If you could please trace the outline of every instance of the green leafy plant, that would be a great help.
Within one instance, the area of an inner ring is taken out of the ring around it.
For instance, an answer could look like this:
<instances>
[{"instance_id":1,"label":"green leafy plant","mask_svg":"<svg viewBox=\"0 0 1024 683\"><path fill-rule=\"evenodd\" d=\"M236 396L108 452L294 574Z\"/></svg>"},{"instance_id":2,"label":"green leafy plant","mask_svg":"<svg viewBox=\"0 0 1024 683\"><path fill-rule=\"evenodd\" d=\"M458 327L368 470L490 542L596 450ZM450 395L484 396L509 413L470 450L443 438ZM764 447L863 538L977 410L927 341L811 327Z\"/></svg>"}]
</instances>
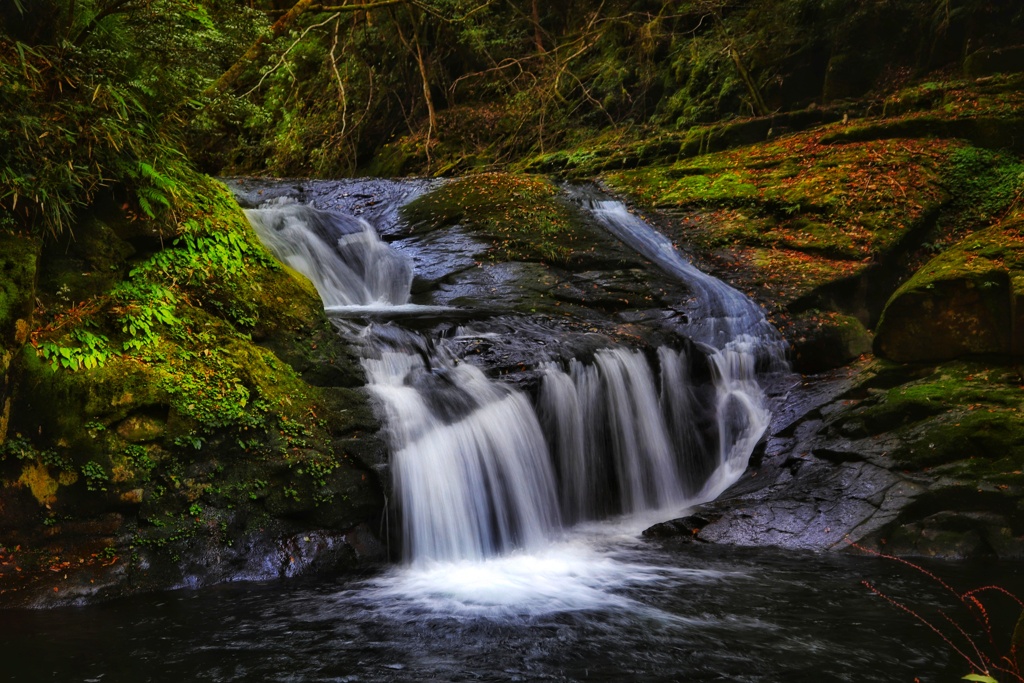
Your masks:
<instances>
[{"instance_id":1,"label":"green leafy plant","mask_svg":"<svg viewBox=\"0 0 1024 683\"><path fill-rule=\"evenodd\" d=\"M130 444L123 449L122 454L138 471L138 475L143 479L147 479L152 471L156 467L156 463L149 457L149 453L146 448L138 444Z\"/></svg>"},{"instance_id":2,"label":"green leafy plant","mask_svg":"<svg viewBox=\"0 0 1024 683\"><path fill-rule=\"evenodd\" d=\"M92 333L83 326L75 329L69 334L69 341L79 343L75 345L62 345L50 340L41 342L39 346L39 352L43 358L49 361L52 369L56 371L61 368L76 370L86 368L91 369L101 366L114 355L108 344L109 340L105 335Z\"/></svg>"},{"instance_id":3,"label":"green leafy plant","mask_svg":"<svg viewBox=\"0 0 1024 683\"><path fill-rule=\"evenodd\" d=\"M107 491L107 485L110 480L110 478L103 466L94 461L89 461L81 466L81 472L84 478L88 490L95 492L103 492Z\"/></svg>"},{"instance_id":4,"label":"green leafy plant","mask_svg":"<svg viewBox=\"0 0 1024 683\"><path fill-rule=\"evenodd\" d=\"M112 297L119 306L122 332L128 335L122 346L125 351L138 351L157 339L157 325L174 325L179 323L175 310L178 298L169 287L141 278L138 269L131 271L129 278L120 284L112 293Z\"/></svg>"}]
</instances>

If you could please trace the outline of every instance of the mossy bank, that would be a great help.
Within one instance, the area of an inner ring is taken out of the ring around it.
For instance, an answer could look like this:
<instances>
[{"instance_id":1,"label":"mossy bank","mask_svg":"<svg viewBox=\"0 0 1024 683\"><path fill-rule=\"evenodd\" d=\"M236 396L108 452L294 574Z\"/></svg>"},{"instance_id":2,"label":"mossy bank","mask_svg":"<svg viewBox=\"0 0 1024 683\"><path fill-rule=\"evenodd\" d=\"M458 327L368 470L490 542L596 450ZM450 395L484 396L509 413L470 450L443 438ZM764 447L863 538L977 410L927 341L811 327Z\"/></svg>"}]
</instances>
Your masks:
<instances>
[{"instance_id":1,"label":"mossy bank","mask_svg":"<svg viewBox=\"0 0 1024 683\"><path fill-rule=\"evenodd\" d=\"M6 604L51 604L149 589L246 578L259 579L346 568L381 557L377 535L385 498L374 466L384 458L357 359L328 323L312 285L268 256L225 187L198 175L159 219L148 219L109 197L82 215L65 238L45 242L16 234L5 234L4 285L0 322L4 331L4 415L0 467L0 547L0 601Z\"/></svg>"}]
</instances>

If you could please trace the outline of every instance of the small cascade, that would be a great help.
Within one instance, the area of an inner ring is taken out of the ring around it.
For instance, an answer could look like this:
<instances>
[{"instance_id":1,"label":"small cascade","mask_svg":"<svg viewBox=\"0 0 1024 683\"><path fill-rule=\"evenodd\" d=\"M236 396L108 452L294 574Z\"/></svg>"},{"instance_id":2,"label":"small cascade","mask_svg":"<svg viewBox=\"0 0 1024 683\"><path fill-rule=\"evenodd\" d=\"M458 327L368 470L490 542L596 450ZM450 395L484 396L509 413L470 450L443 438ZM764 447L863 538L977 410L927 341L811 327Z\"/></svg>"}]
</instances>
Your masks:
<instances>
[{"instance_id":1,"label":"small cascade","mask_svg":"<svg viewBox=\"0 0 1024 683\"><path fill-rule=\"evenodd\" d=\"M619 348L598 351L591 366L573 359L566 372L554 363L544 366L538 407L552 444L552 451L560 477L561 496L565 518L575 521L599 518L616 513L627 513L681 505L685 499L680 476L680 466L667 424L678 416L666 414L652 370L642 353Z\"/></svg>"},{"instance_id":2,"label":"small cascade","mask_svg":"<svg viewBox=\"0 0 1024 683\"><path fill-rule=\"evenodd\" d=\"M759 306L734 288L694 267L676 248L671 241L638 216L630 212L623 202L610 199L589 188L575 187L570 190L571 195L613 235L666 272L687 284L694 293L693 306L687 331L689 337L719 350L744 338L757 340L753 346L740 340L740 346L767 357L767 365L771 371L788 371L788 365L785 359L786 346L780 334L766 319Z\"/></svg>"},{"instance_id":3,"label":"small cascade","mask_svg":"<svg viewBox=\"0 0 1024 683\"><path fill-rule=\"evenodd\" d=\"M371 225L364 220L343 213L319 210L296 203L281 203L276 206L246 211L247 218L262 241L278 259L309 278L317 289L326 309L379 304L395 305L407 303L413 272L407 260L383 243Z\"/></svg>"},{"instance_id":4,"label":"small cascade","mask_svg":"<svg viewBox=\"0 0 1024 683\"><path fill-rule=\"evenodd\" d=\"M378 357L363 360L371 388L385 409L392 456L393 479L400 505L407 556L419 560L481 559L517 548L536 548L560 526L553 472L544 437L532 406L523 393L488 379L476 366L433 358L437 365L428 368L421 356L387 350Z\"/></svg>"},{"instance_id":5,"label":"small cascade","mask_svg":"<svg viewBox=\"0 0 1024 683\"><path fill-rule=\"evenodd\" d=\"M698 494L719 465L717 441L723 441L723 434L708 425L717 425L711 395L705 383L702 389L694 379L691 364L693 354L686 351L678 351L662 346L658 351L661 405L669 435L669 440L674 446L679 466L683 489L690 500L704 498Z\"/></svg>"},{"instance_id":6,"label":"small cascade","mask_svg":"<svg viewBox=\"0 0 1024 683\"><path fill-rule=\"evenodd\" d=\"M756 379L755 360L759 342L750 337L740 337L719 352L711 355L715 377L716 397L715 412L719 447L717 465L709 475L698 497L701 501L713 500L741 476L757 443L769 425L771 414L767 407L764 394Z\"/></svg>"},{"instance_id":7,"label":"small cascade","mask_svg":"<svg viewBox=\"0 0 1024 683\"><path fill-rule=\"evenodd\" d=\"M768 420L764 396L755 376L755 358L780 339L755 306L734 290L692 268L657 233L612 201L587 204L597 219L630 246L689 283L708 318L693 317L694 343L647 352L614 346L593 351L588 359L551 360L539 363L534 394L486 376L480 368L459 359L455 345L405 329L396 324L338 325L361 349L369 388L381 406L390 446L392 472L407 559L415 563L481 559L520 548L536 549L568 524L658 509L672 515L686 506L713 498L739 477ZM328 310L356 311L407 308L412 274L409 261L381 241L371 225L359 218L292 203L280 203L246 212L258 235L278 258L314 282Z\"/></svg>"}]
</instances>

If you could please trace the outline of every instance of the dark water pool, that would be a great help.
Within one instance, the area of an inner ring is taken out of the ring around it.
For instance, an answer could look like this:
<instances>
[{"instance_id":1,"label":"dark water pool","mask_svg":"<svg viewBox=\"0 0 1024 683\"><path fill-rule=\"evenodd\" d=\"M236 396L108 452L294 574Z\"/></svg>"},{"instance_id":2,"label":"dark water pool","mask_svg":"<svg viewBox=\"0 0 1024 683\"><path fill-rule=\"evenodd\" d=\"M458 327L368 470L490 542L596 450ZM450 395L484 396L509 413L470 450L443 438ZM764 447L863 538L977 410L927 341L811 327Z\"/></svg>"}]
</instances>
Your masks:
<instances>
[{"instance_id":1,"label":"dark water pool","mask_svg":"<svg viewBox=\"0 0 1024 683\"><path fill-rule=\"evenodd\" d=\"M604 681L771 681L955 681L970 670L933 632L860 585L864 578L941 624L936 608L942 604L953 619L969 626L972 618L922 573L879 559L657 544L607 530L566 538L548 548L491 561L385 571L368 578L262 585L249 584L158 594L81 608L0 612L0 681L255 681ZM1024 585L1020 567L934 563L928 566L961 591L995 581L1014 591ZM996 632L1007 638L1016 616L1007 602L992 601Z\"/></svg>"}]
</instances>

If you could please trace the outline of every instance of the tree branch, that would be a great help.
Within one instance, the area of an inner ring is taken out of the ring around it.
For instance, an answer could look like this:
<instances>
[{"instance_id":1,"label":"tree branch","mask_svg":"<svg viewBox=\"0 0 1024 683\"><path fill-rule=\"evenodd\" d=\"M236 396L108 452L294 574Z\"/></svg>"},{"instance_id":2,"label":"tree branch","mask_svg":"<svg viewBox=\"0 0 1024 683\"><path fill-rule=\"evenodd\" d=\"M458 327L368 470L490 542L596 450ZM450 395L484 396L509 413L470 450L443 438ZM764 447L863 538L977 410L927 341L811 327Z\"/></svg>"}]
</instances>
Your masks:
<instances>
[{"instance_id":1,"label":"tree branch","mask_svg":"<svg viewBox=\"0 0 1024 683\"><path fill-rule=\"evenodd\" d=\"M106 18L111 15L130 11L131 8L124 8L133 0L112 0L114 1L100 10L75 38L74 43L75 47L81 47L101 22Z\"/></svg>"},{"instance_id":2,"label":"tree branch","mask_svg":"<svg viewBox=\"0 0 1024 683\"><path fill-rule=\"evenodd\" d=\"M330 12L351 12L364 11L376 8L407 3L411 0L377 0L379 1L362 4L326 5L310 5L307 11ZM270 10L267 14L286 14L289 10Z\"/></svg>"},{"instance_id":3,"label":"tree branch","mask_svg":"<svg viewBox=\"0 0 1024 683\"><path fill-rule=\"evenodd\" d=\"M251 89L244 94L244 96L250 95L261 87L266 78L278 70L285 62L290 53L305 37L312 29L319 28L339 18L339 13L335 13L322 22L308 26L296 39L281 55L276 64L262 75L258 83Z\"/></svg>"},{"instance_id":4,"label":"tree branch","mask_svg":"<svg viewBox=\"0 0 1024 683\"><path fill-rule=\"evenodd\" d=\"M203 97L212 98L228 90L238 79L250 63L260 58L266 48L267 44L287 32L300 16L312 6L312 0L298 0L291 9L274 23L269 33L260 36L240 58L212 84L204 91Z\"/></svg>"}]
</instances>

